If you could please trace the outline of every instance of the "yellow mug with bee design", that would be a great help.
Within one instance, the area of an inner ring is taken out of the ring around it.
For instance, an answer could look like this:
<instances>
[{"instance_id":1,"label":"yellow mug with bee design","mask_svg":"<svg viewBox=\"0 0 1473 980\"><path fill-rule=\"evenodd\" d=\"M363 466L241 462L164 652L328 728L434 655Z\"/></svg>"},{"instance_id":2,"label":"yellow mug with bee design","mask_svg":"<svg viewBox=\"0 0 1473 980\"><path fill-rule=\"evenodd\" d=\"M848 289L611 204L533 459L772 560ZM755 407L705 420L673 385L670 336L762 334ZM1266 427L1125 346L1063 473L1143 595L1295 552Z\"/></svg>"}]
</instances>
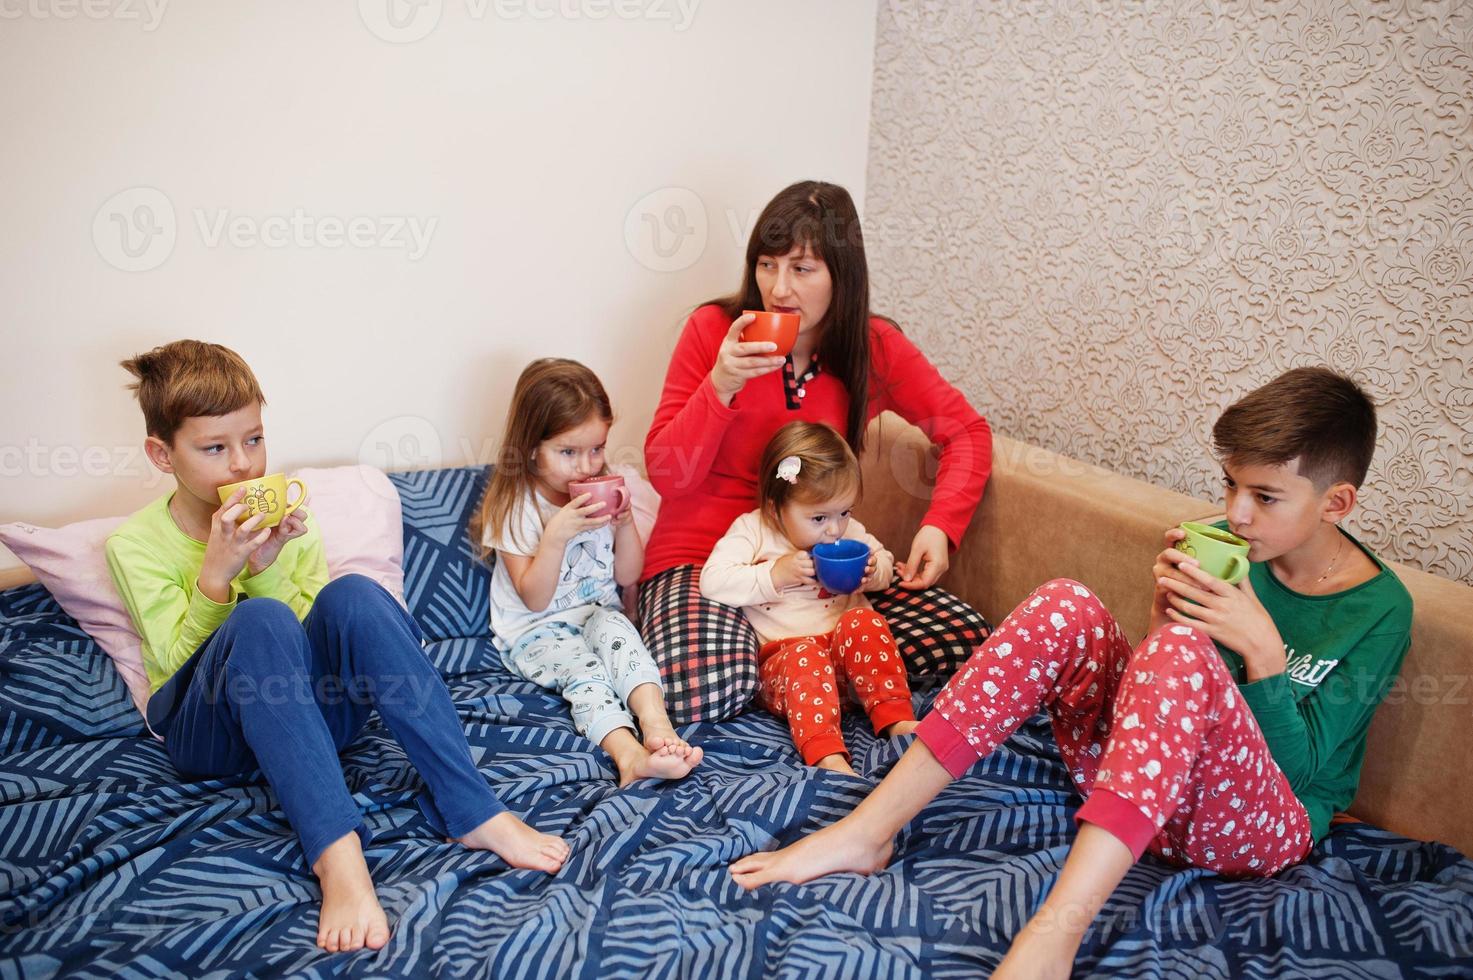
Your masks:
<instances>
[{"instance_id":1,"label":"yellow mug with bee design","mask_svg":"<svg viewBox=\"0 0 1473 980\"><path fill-rule=\"evenodd\" d=\"M242 523L258 513L263 517L257 527L274 527L299 506L307 496L306 483L296 478L287 479L284 474L278 473L222 486L217 490L222 504L238 489L245 488L245 495L241 501L246 508L236 522ZM293 485L298 489L295 499L289 500L289 490Z\"/></svg>"}]
</instances>

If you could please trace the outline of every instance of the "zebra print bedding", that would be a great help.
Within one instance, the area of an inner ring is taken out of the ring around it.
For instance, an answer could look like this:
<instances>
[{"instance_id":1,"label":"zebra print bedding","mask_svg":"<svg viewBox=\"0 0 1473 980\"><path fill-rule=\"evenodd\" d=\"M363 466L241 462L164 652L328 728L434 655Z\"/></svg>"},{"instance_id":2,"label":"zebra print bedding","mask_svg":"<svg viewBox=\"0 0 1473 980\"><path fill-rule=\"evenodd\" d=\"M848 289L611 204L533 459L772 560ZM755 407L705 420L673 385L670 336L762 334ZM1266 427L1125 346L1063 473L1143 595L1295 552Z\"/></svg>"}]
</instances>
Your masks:
<instances>
[{"instance_id":1,"label":"zebra print bedding","mask_svg":"<svg viewBox=\"0 0 1473 980\"><path fill-rule=\"evenodd\" d=\"M1077 803L1043 718L1037 718L945 792L901 835L891 867L873 877L846 875L746 894L732 884L724 867L738 856L821 827L854 806L909 741L877 740L850 718L845 729L862 779L802 767L783 724L759 712L685 730L707 752L704 764L686 781L615 788L611 764L595 746L576 736L561 699L506 673L485 632L483 575L464 540L464 523L485 476L471 469L395 476L406 508L406 597L435 639L425 651L446 678L479 766L507 804L540 829L569 838L574 855L557 877L510 869L496 857L446 844L432 833L415 802L422 786L376 717L343 756L345 777L375 833L367 857L395 935L383 950L333 955L314 947L318 892L295 838L258 775L218 780L183 781L142 725L108 659L38 584L0 592L0 977L218 975L576 977L719 976L978 976L990 971L1062 866ZM1473 976L1473 863L1448 846L1412 841L1364 824L1336 827L1307 862L1265 882L1229 881L1207 873L1172 871L1148 857L1132 871L1084 942L1077 964L1079 976L1247 977Z\"/></svg>"}]
</instances>

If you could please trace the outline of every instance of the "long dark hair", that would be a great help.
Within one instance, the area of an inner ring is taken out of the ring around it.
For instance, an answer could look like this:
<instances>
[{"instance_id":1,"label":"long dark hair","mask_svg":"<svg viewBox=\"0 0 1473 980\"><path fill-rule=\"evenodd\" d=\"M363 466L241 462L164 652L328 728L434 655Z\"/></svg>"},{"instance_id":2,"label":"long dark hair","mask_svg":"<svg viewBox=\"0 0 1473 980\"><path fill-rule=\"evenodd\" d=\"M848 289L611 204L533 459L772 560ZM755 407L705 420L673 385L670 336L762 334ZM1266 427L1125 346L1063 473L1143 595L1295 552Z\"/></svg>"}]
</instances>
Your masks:
<instances>
[{"instance_id":1,"label":"long dark hair","mask_svg":"<svg viewBox=\"0 0 1473 980\"><path fill-rule=\"evenodd\" d=\"M819 325L817 354L824 371L840 379L850 396L845 438L856 453L862 451L868 415L870 372L870 311L867 261L859 218L850 194L842 186L816 181L802 181L785 188L768 203L757 220L747 245L743 278L738 293L710 301L735 320L746 309L764 309L755 273L759 257L779 257L805 245L826 264L832 279L833 293L829 308Z\"/></svg>"}]
</instances>

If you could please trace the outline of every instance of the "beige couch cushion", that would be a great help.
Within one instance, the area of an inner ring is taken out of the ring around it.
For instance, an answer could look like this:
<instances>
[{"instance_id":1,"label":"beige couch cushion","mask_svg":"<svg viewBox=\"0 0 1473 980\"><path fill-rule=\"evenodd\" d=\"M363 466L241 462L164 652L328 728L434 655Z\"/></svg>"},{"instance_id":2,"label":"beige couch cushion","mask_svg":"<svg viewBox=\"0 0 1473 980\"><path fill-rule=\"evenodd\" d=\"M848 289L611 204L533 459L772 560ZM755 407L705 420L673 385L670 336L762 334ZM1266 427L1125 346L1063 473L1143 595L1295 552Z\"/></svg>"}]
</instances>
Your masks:
<instances>
[{"instance_id":1,"label":"beige couch cushion","mask_svg":"<svg viewBox=\"0 0 1473 980\"><path fill-rule=\"evenodd\" d=\"M1152 560L1160 549L1162 532L1181 521L1215 514L1220 506L1143 483L1011 439L995 438L993 473L983 502L943 584L997 622L1037 585L1056 577L1074 578L1090 586L1114 612L1130 638L1141 639L1148 621ZM1400 678L1373 719L1359 793L1350 813L1413 838L1441 840L1473 853L1473 814L1465 802L1473 797L1473 768L1467 755L1473 730L1473 588L1394 564L1415 602L1413 644ZM902 558L929 502L937 454L921 432L889 413L872 423L865 459L865 496L857 512L868 528Z\"/></svg>"}]
</instances>

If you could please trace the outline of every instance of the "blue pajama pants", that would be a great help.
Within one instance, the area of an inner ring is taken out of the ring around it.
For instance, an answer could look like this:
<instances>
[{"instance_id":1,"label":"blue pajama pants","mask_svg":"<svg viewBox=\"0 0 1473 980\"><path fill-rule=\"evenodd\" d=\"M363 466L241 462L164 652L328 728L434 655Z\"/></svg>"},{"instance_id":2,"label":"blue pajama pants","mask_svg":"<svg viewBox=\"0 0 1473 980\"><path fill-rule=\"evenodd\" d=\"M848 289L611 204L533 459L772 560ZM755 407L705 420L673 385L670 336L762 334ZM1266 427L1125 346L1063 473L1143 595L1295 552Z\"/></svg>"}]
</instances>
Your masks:
<instances>
[{"instance_id":1,"label":"blue pajama pants","mask_svg":"<svg viewBox=\"0 0 1473 980\"><path fill-rule=\"evenodd\" d=\"M367 827L347 788L337 754L355 738L374 707L426 784L430 798L424 808L436 830L457 838L506 809L475 765L444 681L422 651L422 634L411 616L380 585L361 575L347 575L324 586L305 620L299 622L288 604L269 598L246 598L183 666L149 699L149 726L163 737L170 758L182 773L208 777L234 775L260 768L301 842L310 868L328 845L352 831L368 844Z\"/></svg>"}]
</instances>

